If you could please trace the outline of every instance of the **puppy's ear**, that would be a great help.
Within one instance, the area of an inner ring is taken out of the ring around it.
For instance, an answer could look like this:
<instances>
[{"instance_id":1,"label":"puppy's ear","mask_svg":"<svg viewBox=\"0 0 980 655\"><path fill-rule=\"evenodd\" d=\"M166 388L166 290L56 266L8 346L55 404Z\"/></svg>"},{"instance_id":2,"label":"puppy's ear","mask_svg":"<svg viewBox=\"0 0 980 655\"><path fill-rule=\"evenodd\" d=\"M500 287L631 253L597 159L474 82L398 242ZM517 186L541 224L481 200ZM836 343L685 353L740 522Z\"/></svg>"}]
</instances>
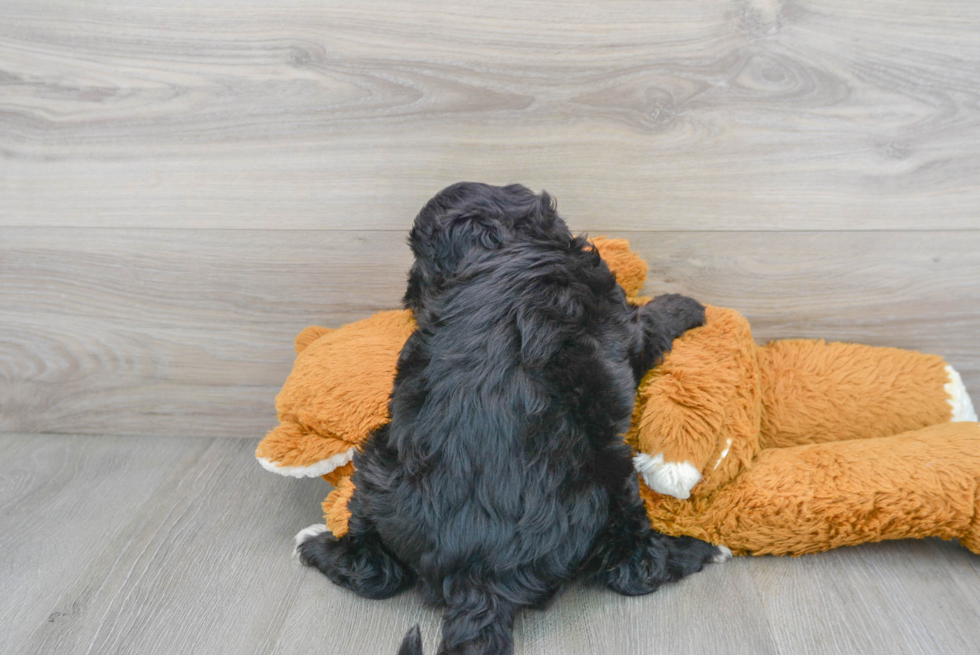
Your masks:
<instances>
[{"instance_id":1,"label":"puppy's ear","mask_svg":"<svg viewBox=\"0 0 980 655\"><path fill-rule=\"evenodd\" d=\"M409 273L408 287L402 301L406 308L417 310L424 293L429 290L439 290L456 271L465 257L475 251L486 251L499 249L506 242L508 229L498 221L490 217L469 213L446 217L441 221L429 221L417 220L410 234L409 243L416 259Z\"/></svg>"},{"instance_id":2,"label":"puppy's ear","mask_svg":"<svg viewBox=\"0 0 980 655\"><path fill-rule=\"evenodd\" d=\"M505 228L500 222L492 218L471 214L465 214L451 219L437 237L435 248L435 262L442 276L448 277L456 271L460 263L467 255L475 250L489 251L499 249L505 241Z\"/></svg>"},{"instance_id":3,"label":"puppy's ear","mask_svg":"<svg viewBox=\"0 0 980 655\"><path fill-rule=\"evenodd\" d=\"M417 260L412 266L409 272L407 288L402 300L403 307L417 313L420 311L424 289L429 285L427 277L423 272Z\"/></svg>"}]
</instances>

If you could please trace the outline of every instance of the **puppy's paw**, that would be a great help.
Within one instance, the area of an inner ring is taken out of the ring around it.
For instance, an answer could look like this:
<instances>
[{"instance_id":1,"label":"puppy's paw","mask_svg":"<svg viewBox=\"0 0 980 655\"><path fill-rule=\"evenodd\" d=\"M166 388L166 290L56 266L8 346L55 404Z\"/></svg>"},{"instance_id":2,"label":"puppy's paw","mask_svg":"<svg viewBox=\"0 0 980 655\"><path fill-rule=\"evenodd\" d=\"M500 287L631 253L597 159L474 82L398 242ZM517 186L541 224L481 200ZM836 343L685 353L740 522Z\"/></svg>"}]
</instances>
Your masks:
<instances>
[{"instance_id":1,"label":"puppy's paw","mask_svg":"<svg viewBox=\"0 0 980 655\"><path fill-rule=\"evenodd\" d=\"M323 523L309 526L298 532L294 538L294 548L292 552L292 558L300 562L302 553L301 548L307 542L328 531L326 527Z\"/></svg>"},{"instance_id":2,"label":"puppy's paw","mask_svg":"<svg viewBox=\"0 0 980 655\"><path fill-rule=\"evenodd\" d=\"M632 596L649 594L657 590L663 583L671 580L672 576L668 570L668 551L659 534L650 530L640 537L632 553L615 565L601 572L600 579L610 589L622 595Z\"/></svg>"},{"instance_id":3,"label":"puppy's paw","mask_svg":"<svg viewBox=\"0 0 980 655\"><path fill-rule=\"evenodd\" d=\"M731 557L731 551L723 546L716 546L701 540L689 536L673 537L664 536L668 551L667 567L673 581L703 569L705 564L724 561Z\"/></svg>"},{"instance_id":4,"label":"puppy's paw","mask_svg":"<svg viewBox=\"0 0 980 655\"><path fill-rule=\"evenodd\" d=\"M732 559L733 555L732 551L727 546L722 545L715 546L717 552L712 556L711 561L713 563L722 563Z\"/></svg>"},{"instance_id":5,"label":"puppy's paw","mask_svg":"<svg viewBox=\"0 0 980 655\"><path fill-rule=\"evenodd\" d=\"M697 301L689 297L679 294L668 294L657 297L651 304L656 306L672 336L676 338L688 330L702 326L705 321L705 307Z\"/></svg>"}]
</instances>

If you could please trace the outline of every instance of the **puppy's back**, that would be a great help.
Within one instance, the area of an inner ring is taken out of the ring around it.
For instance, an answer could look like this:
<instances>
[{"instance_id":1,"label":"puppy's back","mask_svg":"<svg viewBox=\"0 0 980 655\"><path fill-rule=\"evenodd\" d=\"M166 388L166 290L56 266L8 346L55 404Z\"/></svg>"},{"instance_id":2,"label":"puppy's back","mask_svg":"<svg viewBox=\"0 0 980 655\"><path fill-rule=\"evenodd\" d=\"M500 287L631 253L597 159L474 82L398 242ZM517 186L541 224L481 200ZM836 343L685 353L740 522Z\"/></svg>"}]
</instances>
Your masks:
<instances>
[{"instance_id":1,"label":"puppy's back","mask_svg":"<svg viewBox=\"0 0 980 655\"><path fill-rule=\"evenodd\" d=\"M402 557L436 590L459 578L515 580L514 571L535 570L535 585L542 579L564 580L586 556L597 532L605 521L607 494L597 479L595 451L625 430L632 409L633 383L620 323L624 300L611 273L582 239L571 239L566 242L518 244L477 257L458 273L453 285L429 305L426 318L404 350L391 407L392 417L387 439L398 451L403 476L397 485L398 509L389 525L378 524Z\"/></svg>"}]
</instances>

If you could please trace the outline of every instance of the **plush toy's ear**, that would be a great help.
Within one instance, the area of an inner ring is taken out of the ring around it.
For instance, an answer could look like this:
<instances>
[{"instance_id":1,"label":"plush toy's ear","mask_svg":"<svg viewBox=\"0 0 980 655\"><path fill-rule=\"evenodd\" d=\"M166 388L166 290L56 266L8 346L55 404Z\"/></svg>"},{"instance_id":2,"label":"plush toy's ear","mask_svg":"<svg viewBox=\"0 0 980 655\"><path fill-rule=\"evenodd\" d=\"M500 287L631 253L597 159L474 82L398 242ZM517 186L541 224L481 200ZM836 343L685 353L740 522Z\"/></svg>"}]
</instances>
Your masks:
<instances>
[{"instance_id":1,"label":"plush toy's ear","mask_svg":"<svg viewBox=\"0 0 980 655\"><path fill-rule=\"evenodd\" d=\"M331 329L317 326L309 326L301 331L294 339L294 348L297 355L307 348L311 344L322 336L330 331Z\"/></svg>"},{"instance_id":2,"label":"plush toy's ear","mask_svg":"<svg viewBox=\"0 0 980 655\"><path fill-rule=\"evenodd\" d=\"M635 252L630 249L629 242L625 239L613 239L600 236L590 240L602 258L616 277L617 282L624 288L628 297L633 297L637 296L645 283L648 269L647 263Z\"/></svg>"}]
</instances>

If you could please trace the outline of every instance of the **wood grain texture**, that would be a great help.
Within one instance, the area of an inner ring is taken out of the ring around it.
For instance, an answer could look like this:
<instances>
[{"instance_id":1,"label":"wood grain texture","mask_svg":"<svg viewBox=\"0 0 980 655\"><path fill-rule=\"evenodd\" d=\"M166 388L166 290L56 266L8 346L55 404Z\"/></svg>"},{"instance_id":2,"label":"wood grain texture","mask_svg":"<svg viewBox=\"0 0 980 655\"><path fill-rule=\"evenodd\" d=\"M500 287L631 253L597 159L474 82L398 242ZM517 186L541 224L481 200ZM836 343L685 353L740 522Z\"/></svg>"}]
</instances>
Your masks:
<instances>
[{"instance_id":1,"label":"wood grain texture","mask_svg":"<svg viewBox=\"0 0 980 655\"><path fill-rule=\"evenodd\" d=\"M980 5L972 0L865 0L687 0L554 3L540 0L483 2L313 2L309 0L196 2L8 0L0 5L0 225L220 228L397 229L433 192L459 179L523 183L555 193L567 209L603 230L963 229L980 227L980 39Z\"/></svg>"},{"instance_id":2,"label":"wood grain texture","mask_svg":"<svg viewBox=\"0 0 980 655\"><path fill-rule=\"evenodd\" d=\"M411 256L400 233L386 232L50 229L0 228L0 406L0 431L155 435L260 437L275 424L273 400L293 364L292 338L307 324L335 326L398 306ZM685 292L709 303L736 308L750 318L758 340L797 337L822 338L917 349L943 355L960 370L973 397L980 397L980 283L980 231L946 232L854 232L622 233L651 264L649 293Z\"/></svg>"},{"instance_id":3,"label":"wood grain texture","mask_svg":"<svg viewBox=\"0 0 980 655\"><path fill-rule=\"evenodd\" d=\"M0 544L5 574L0 581L0 651L19 655L132 654L147 655L342 653L364 655L393 652L405 629L420 622L428 651L434 652L441 612L423 606L413 591L385 601L362 600L290 560L291 536L318 518L318 501L330 487L320 480L289 480L263 471L252 459L251 443L244 440L32 435L0 435ZM686 655L908 653L972 654L980 637L980 559L953 543L929 540L868 545L798 558L742 558L713 567L647 597L627 598L576 583L545 612L522 612L515 628L518 655L638 655L661 651Z\"/></svg>"},{"instance_id":4,"label":"wood grain texture","mask_svg":"<svg viewBox=\"0 0 980 655\"><path fill-rule=\"evenodd\" d=\"M24 549L53 538L78 548L77 540L90 552L55 580L50 568L61 563L35 555L19 563L29 572L20 591L33 602L42 620L21 625L8 653L262 653L271 650L284 612L300 584L290 561L290 534L298 516L308 523L316 521L318 485L291 485L268 479L255 469L251 442L171 439L116 439L89 437L34 441L29 443L55 443L60 449L83 454L94 449L121 451L136 465L115 467L91 458L65 486L73 492L72 503L89 508L104 528L114 524L122 527L80 536L76 530L77 516L70 514L48 523L48 533L26 535ZM144 485L140 494L149 498L133 510L125 486ZM10 500L33 506L36 516L43 508L29 494ZM102 483L101 493L84 492L93 479ZM141 469L152 464L161 473L145 478ZM23 469L43 458L37 456L19 464ZM39 596L55 583L59 593ZM21 539L16 532L4 531L7 539Z\"/></svg>"},{"instance_id":5,"label":"wood grain texture","mask_svg":"<svg viewBox=\"0 0 980 655\"><path fill-rule=\"evenodd\" d=\"M894 542L841 549L811 557L769 560L770 566L753 567L750 575L759 590L759 608L767 617L780 652L931 654L936 653L968 653L976 648L975 623L980 607L977 590L980 565L977 557L964 549L954 549L939 540ZM887 623L875 617L889 616ZM808 645L804 651L799 649L800 644Z\"/></svg>"},{"instance_id":6,"label":"wood grain texture","mask_svg":"<svg viewBox=\"0 0 980 655\"><path fill-rule=\"evenodd\" d=\"M133 439L56 437L51 438L6 435L0 436L0 551L4 552L0 588L0 653L22 653L21 644L38 628L52 629L79 621L89 599L100 593L101 581L97 577L78 595L66 594L79 575L94 561L105 557L110 568L117 565L124 574L130 563L119 560L119 553L110 550L132 539L129 524L156 502L153 492L177 470L185 469L211 445L206 440L153 440L153 446L141 449Z\"/></svg>"}]
</instances>

